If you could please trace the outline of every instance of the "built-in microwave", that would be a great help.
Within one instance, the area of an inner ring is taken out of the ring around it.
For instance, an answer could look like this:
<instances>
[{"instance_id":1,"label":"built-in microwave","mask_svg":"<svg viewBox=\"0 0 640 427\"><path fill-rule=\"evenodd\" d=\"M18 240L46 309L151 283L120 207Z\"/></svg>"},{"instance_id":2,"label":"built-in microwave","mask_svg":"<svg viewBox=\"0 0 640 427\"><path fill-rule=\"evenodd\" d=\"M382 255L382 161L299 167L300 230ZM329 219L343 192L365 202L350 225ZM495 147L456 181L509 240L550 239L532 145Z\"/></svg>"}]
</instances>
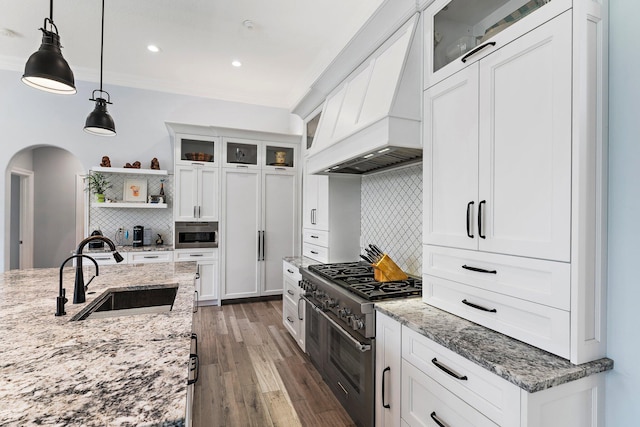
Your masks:
<instances>
[{"instance_id":1,"label":"built-in microwave","mask_svg":"<svg viewBox=\"0 0 640 427\"><path fill-rule=\"evenodd\" d=\"M175 249L204 248L214 248L218 247L218 242L217 238L218 234L218 222L175 222Z\"/></svg>"}]
</instances>

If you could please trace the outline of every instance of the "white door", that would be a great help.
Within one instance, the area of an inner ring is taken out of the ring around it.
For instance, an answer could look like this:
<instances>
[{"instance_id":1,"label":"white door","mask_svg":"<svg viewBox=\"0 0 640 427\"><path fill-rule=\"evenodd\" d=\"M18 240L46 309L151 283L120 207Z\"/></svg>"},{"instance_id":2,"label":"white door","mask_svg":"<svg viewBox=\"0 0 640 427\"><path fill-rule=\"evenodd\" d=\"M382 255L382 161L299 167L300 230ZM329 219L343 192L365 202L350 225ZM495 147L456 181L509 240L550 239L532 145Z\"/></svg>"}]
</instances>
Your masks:
<instances>
[{"instance_id":1,"label":"white door","mask_svg":"<svg viewBox=\"0 0 640 427\"><path fill-rule=\"evenodd\" d=\"M219 189L218 181L219 179L219 169L203 169L198 170L200 187L199 194L200 198L198 212L198 219L202 221L218 221L219 217L218 209Z\"/></svg>"},{"instance_id":2,"label":"white door","mask_svg":"<svg viewBox=\"0 0 640 427\"><path fill-rule=\"evenodd\" d=\"M305 174L303 178L304 179L303 186L303 227L308 228L315 229L315 222L314 217L317 211L318 191L318 182L320 177L319 175Z\"/></svg>"},{"instance_id":3,"label":"white door","mask_svg":"<svg viewBox=\"0 0 640 427\"><path fill-rule=\"evenodd\" d=\"M480 61L480 81L479 196L478 203L483 204L478 218L482 223L479 245L480 250L562 261L570 261L571 153L571 69L572 65L571 44L571 13L567 12L519 38Z\"/></svg>"},{"instance_id":4,"label":"white door","mask_svg":"<svg viewBox=\"0 0 640 427\"><path fill-rule=\"evenodd\" d=\"M260 277L258 256L261 207L260 193L261 189L260 180L260 171L248 169L231 169L223 168L223 202L224 215L221 221L224 233L222 242L223 254L223 281L222 286L223 292L222 299L251 297L259 295L259 283Z\"/></svg>"},{"instance_id":5,"label":"white door","mask_svg":"<svg viewBox=\"0 0 640 427\"><path fill-rule=\"evenodd\" d=\"M218 300L218 260L214 261L206 261L198 262L198 270L200 277L200 291L199 300Z\"/></svg>"},{"instance_id":6,"label":"white door","mask_svg":"<svg viewBox=\"0 0 640 427\"><path fill-rule=\"evenodd\" d=\"M429 244L470 249L477 249L477 235L475 213L477 209L478 173L478 65L474 64L442 81L425 92L424 107L424 200L423 237L424 243Z\"/></svg>"},{"instance_id":7,"label":"white door","mask_svg":"<svg viewBox=\"0 0 640 427\"><path fill-rule=\"evenodd\" d=\"M281 294L283 286L282 275L282 258L295 252L294 244L296 231L295 226L296 191L296 179L295 172L269 171L262 171L263 199L263 211L262 215L263 233L262 239L263 255L263 275L261 295Z\"/></svg>"},{"instance_id":8,"label":"white door","mask_svg":"<svg viewBox=\"0 0 640 427\"><path fill-rule=\"evenodd\" d=\"M375 370L375 413L376 427L394 427L400 424L401 411L400 402L401 384L401 326L399 322L381 313L376 313L376 338L375 343L376 347Z\"/></svg>"},{"instance_id":9,"label":"white door","mask_svg":"<svg viewBox=\"0 0 640 427\"><path fill-rule=\"evenodd\" d=\"M175 221L192 221L195 219L198 202L198 169L191 166L176 166L175 171L174 211Z\"/></svg>"},{"instance_id":10,"label":"white door","mask_svg":"<svg viewBox=\"0 0 640 427\"><path fill-rule=\"evenodd\" d=\"M329 196L329 181L330 177L325 175L317 175L317 199L316 210L314 216L314 229L318 230L329 231L329 211L330 207ZM339 207L334 207L334 209L339 209Z\"/></svg>"}]
</instances>

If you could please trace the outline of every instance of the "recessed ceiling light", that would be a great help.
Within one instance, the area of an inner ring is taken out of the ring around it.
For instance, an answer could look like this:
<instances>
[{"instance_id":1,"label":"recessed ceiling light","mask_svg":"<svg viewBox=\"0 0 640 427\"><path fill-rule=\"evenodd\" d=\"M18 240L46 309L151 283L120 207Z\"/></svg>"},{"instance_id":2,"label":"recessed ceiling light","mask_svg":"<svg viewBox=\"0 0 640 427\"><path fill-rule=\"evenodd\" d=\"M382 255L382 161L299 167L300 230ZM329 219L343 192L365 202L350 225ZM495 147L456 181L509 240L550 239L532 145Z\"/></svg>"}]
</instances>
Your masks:
<instances>
[{"instance_id":1,"label":"recessed ceiling light","mask_svg":"<svg viewBox=\"0 0 640 427\"><path fill-rule=\"evenodd\" d=\"M158 46L151 44L147 46L147 48L150 52L157 53L161 50L160 49Z\"/></svg>"},{"instance_id":2,"label":"recessed ceiling light","mask_svg":"<svg viewBox=\"0 0 640 427\"><path fill-rule=\"evenodd\" d=\"M254 22L248 19L242 22L243 26L248 29L251 30L254 28Z\"/></svg>"},{"instance_id":3,"label":"recessed ceiling light","mask_svg":"<svg viewBox=\"0 0 640 427\"><path fill-rule=\"evenodd\" d=\"M238 60L233 60L231 64L235 67L241 67L242 65L242 63Z\"/></svg>"}]
</instances>

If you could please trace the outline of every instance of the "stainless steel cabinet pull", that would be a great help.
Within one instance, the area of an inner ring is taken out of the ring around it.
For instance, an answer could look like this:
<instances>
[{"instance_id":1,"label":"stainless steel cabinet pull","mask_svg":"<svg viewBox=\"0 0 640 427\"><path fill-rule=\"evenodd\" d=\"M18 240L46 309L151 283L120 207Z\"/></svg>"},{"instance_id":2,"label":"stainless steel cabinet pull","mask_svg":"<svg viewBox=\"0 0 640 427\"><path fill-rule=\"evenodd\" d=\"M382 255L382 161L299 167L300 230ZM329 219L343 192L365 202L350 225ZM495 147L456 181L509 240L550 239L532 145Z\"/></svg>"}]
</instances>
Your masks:
<instances>
[{"instance_id":1,"label":"stainless steel cabinet pull","mask_svg":"<svg viewBox=\"0 0 640 427\"><path fill-rule=\"evenodd\" d=\"M293 321L290 316L287 316L287 321L293 324L294 323L294 319Z\"/></svg>"},{"instance_id":2,"label":"stainless steel cabinet pull","mask_svg":"<svg viewBox=\"0 0 640 427\"><path fill-rule=\"evenodd\" d=\"M193 216L194 218L198 217L196 215L196 207L194 204L193 209Z\"/></svg>"},{"instance_id":3,"label":"stainless steel cabinet pull","mask_svg":"<svg viewBox=\"0 0 640 427\"><path fill-rule=\"evenodd\" d=\"M309 237L316 239L320 238L318 237L320 236L312 235Z\"/></svg>"},{"instance_id":4,"label":"stainless steel cabinet pull","mask_svg":"<svg viewBox=\"0 0 640 427\"><path fill-rule=\"evenodd\" d=\"M153 255L155 256L144 256L145 259L155 259L160 257L157 255Z\"/></svg>"},{"instance_id":5,"label":"stainless steel cabinet pull","mask_svg":"<svg viewBox=\"0 0 640 427\"><path fill-rule=\"evenodd\" d=\"M470 302L465 299L461 301L464 304L476 309L487 312L496 313L497 313L497 310L495 309L489 309L476 304Z\"/></svg>"},{"instance_id":6,"label":"stainless steel cabinet pull","mask_svg":"<svg viewBox=\"0 0 640 427\"><path fill-rule=\"evenodd\" d=\"M193 257L202 257L205 255L201 254L191 254L188 256Z\"/></svg>"},{"instance_id":7,"label":"stainless steel cabinet pull","mask_svg":"<svg viewBox=\"0 0 640 427\"><path fill-rule=\"evenodd\" d=\"M382 378L381 397L383 409L384 408L390 409L390 404L385 404L385 374L386 372L390 372L391 367L387 367L383 370L382 374Z\"/></svg>"},{"instance_id":8,"label":"stainless steel cabinet pull","mask_svg":"<svg viewBox=\"0 0 640 427\"><path fill-rule=\"evenodd\" d=\"M265 232L263 229L262 234L262 259L264 262L265 258Z\"/></svg>"},{"instance_id":9,"label":"stainless steel cabinet pull","mask_svg":"<svg viewBox=\"0 0 640 427\"><path fill-rule=\"evenodd\" d=\"M483 234L483 226L482 228L483 220L483 205L487 204L486 203L486 200L484 200L479 203L478 210L478 233L480 238L485 239L487 234Z\"/></svg>"},{"instance_id":10,"label":"stainless steel cabinet pull","mask_svg":"<svg viewBox=\"0 0 640 427\"><path fill-rule=\"evenodd\" d=\"M463 264L462 268L465 269L472 271L483 273L493 274L497 274L497 271L495 270L490 270L464 265Z\"/></svg>"},{"instance_id":11,"label":"stainless steel cabinet pull","mask_svg":"<svg viewBox=\"0 0 640 427\"><path fill-rule=\"evenodd\" d=\"M195 290L194 293L194 304L193 313L195 313L198 311L199 305L199 294L197 290Z\"/></svg>"},{"instance_id":12,"label":"stainless steel cabinet pull","mask_svg":"<svg viewBox=\"0 0 640 427\"><path fill-rule=\"evenodd\" d=\"M430 416L436 424L440 427L449 427L447 424L440 420L435 411L433 411L430 415Z\"/></svg>"},{"instance_id":13,"label":"stainless steel cabinet pull","mask_svg":"<svg viewBox=\"0 0 640 427\"><path fill-rule=\"evenodd\" d=\"M199 358L197 354L190 354L190 365L191 363L190 371L195 371L195 376L194 378L187 381L187 385L195 384L198 380L199 374Z\"/></svg>"},{"instance_id":14,"label":"stainless steel cabinet pull","mask_svg":"<svg viewBox=\"0 0 640 427\"><path fill-rule=\"evenodd\" d=\"M437 367L449 375L459 380L468 380L467 376L462 376L449 368L447 366L440 362L435 358L432 358L432 363Z\"/></svg>"},{"instance_id":15,"label":"stainless steel cabinet pull","mask_svg":"<svg viewBox=\"0 0 640 427\"><path fill-rule=\"evenodd\" d=\"M337 381L338 386L341 388L344 393L348 396L349 393L348 392L345 388L340 382L341 381Z\"/></svg>"},{"instance_id":16,"label":"stainless steel cabinet pull","mask_svg":"<svg viewBox=\"0 0 640 427\"><path fill-rule=\"evenodd\" d=\"M196 333L192 333L191 336L192 341L194 341L195 345L195 352L197 355L198 351L198 340L197 335Z\"/></svg>"},{"instance_id":17,"label":"stainless steel cabinet pull","mask_svg":"<svg viewBox=\"0 0 640 427\"><path fill-rule=\"evenodd\" d=\"M248 168L248 166L246 165L236 165L237 168Z\"/></svg>"},{"instance_id":18,"label":"stainless steel cabinet pull","mask_svg":"<svg viewBox=\"0 0 640 427\"><path fill-rule=\"evenodd\" d=\"M304 320L302 316L300 314L300 302L303 302L304 304L304 301L302 297L300 297L298 301L297 312L298 310L298 319L302 321L303 320Z\"/></svg>"},{"instance_id":19,"label":"stainless steel cabinet pull","mask_svg":"<svg viewBox=\"0 0 640 427\"><path fill-rule=\"evenodd\" d=\"M289 269L286 270L291 274L295 273L294 272L293 270Z\"/></svg>"},{"instance_id":20,"label":"stainless steel cabinet pull","mask_svg":"<svg viewBox=\"0 0 640 427\"><path fill-rule=\"evenodd\" d=\"M96 260L108 260L111 258L109 257L94 257L96 256L92 257Z\"/></svg>"},{"instance_id":21,"label":"stainless steel cabinet pull","mask_svg":"<svg viewBox=\"0 0 640 427\"><path fill-rule=\"evenodd\" d=\"M261 261L261 233L258 229L257 234L258 232L258 242L257 257L257 261Z\"/></svg>"},{"instance_id":22,"label":"stainless steel cabinet pull","mask_svg":"<svg viewBox=\"0 0 640 427\"><path fill-rule=\"evenodd\" d=\"M311 250L310 252L315 255L319 254L317 253L319 252Z\"/></svg>"},{"instance_id":23,"label":"stainless steel cabinet pull","mask_svg":"<svg viewBox=\"0 0 640 427\"><path fill-rule=\"evenodd\" d=\"M201 206L198 206L198 218L201 218Z\"/></svg>"},{"instance_id":24,"label":"stainless steel cabinet pull","mask_svg":"<svg viewBox=\"0 0 640 427\"><path fill-rule=\"evenodd\" d=\"M471 227L470 223L470 219L471 209L474 204L474 201L470 201L467 206L466 222L467 236L470 238L474 238L474 236L470 231L470 227Z\"/></svg>"},{"instance_id":25,"label":"stainless steel cabinet pull","mask_svg":"<svg viewBox=\"0 0 640 427\"><path fill-rule=\"evenodd\" d=\"M276 167L275 170L280 170L285 171L288 169L281 167Z\"/></svg>"},{"instance_id":26,"label":"stainless steel cabinet pull","mask_svg":"<svg viewBox=\"0 0 640 427\"><path fill-rule=\"evenodd\" d=\"M484 44L477 47L471 51L461 58L462 63L466 63L467 59L475 54L480 51L489 46L495 46L497 42L489 42Z\"/></svg>"},{"instance_id":27,"label":"stainless steel cabinet pull","mask_svg":"<svg viewBox=\"0 0 640 427\"><path fill-rule=\"evenodd\" d=\"M288 294L293 296L294 294L294 292L289 289L287 291Z\"/></svg>"}]
</instances>

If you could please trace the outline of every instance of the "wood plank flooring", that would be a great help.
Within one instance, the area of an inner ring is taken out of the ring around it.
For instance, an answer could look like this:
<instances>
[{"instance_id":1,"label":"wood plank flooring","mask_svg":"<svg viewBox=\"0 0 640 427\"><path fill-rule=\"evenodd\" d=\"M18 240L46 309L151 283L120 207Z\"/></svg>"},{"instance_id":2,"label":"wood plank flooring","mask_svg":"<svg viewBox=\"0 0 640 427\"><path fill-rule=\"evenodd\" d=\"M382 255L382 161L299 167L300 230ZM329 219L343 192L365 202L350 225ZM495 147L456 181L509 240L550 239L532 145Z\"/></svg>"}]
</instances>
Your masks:
<instances>
[{"instance_id":1,"label":"wood plank flooring","mask_svg":"<svg viewBox=\"0 0 640 427\"><path fill-rule=\"evenodd\" d=\"M275 300L217 306L200 307L194 318L194 330L198 335L198 349L200 360L200 376L195 388L193 427L234 426L314 426L331 427L354 426L352 421L328 388L306 354L302 352L282 324L282 300Z\"/></svg>"}]
</instances>

